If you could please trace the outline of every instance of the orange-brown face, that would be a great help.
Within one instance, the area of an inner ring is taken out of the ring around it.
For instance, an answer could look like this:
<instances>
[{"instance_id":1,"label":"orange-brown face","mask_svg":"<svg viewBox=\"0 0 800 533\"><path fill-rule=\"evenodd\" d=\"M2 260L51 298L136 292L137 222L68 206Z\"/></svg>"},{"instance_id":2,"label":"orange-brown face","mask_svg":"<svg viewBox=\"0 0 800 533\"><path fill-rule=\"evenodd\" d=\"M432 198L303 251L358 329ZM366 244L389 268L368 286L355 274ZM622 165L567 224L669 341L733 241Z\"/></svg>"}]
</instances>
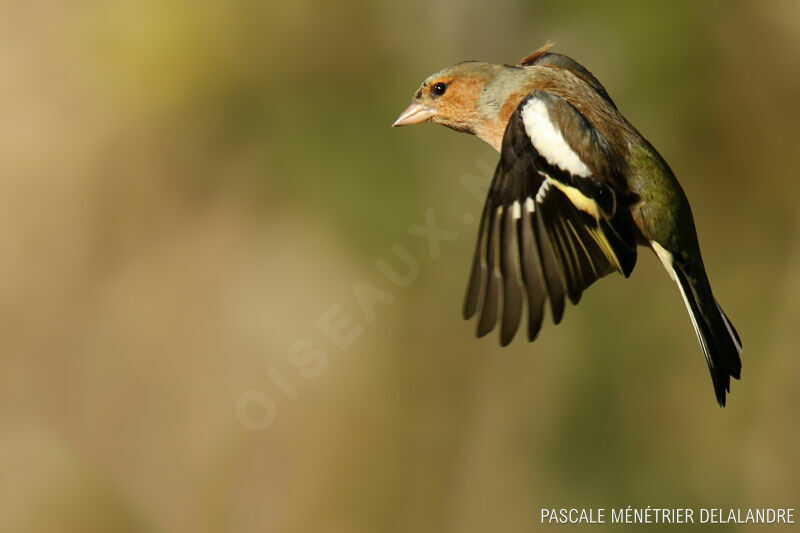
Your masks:
<instances>
[{"instance_id":1,"label":"orange-brown face","mask_svg":"<svg viewBox=\"0 0 800 533\"><path fill-rule=\"evenodd\" d=\"M484 77L473 75L463 75L455 73L449 73L445 71L434 75L426 80L415 94L411 105L401 115L393 125L395 126L416 124L430 120L457 130L467 132L474 132L475 123L478 118L478 102L486 81Z\"/></svg>"}]
</instances>

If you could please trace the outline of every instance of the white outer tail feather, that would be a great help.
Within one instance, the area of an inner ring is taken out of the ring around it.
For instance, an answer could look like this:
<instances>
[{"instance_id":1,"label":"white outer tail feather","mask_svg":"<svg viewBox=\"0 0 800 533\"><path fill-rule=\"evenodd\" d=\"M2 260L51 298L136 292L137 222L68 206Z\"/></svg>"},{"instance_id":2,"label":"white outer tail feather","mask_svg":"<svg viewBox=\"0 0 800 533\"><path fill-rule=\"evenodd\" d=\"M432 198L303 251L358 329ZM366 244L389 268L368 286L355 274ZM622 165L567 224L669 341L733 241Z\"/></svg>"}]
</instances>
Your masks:
<instances>
[{"instance_id":1,"label":"white outer tail feather","mask_svg":"<svg viewBox=\"0 0 800 533\"><path fill-rule=\"evenodd\" d=\"M686 307L698 339L709 367L713 369L715 366L711 358L709 350L705 340L701 332L687 295L676 274L673 264L672 254L656 242L651 240L651 245L656 254L661 261L667 272L678 287ZM730 327L725 321L731 335L735 340ZM720 312L724 318L724 313Z\"/></svg>"},{"instance_id":2,"label":"white outer tail feather","mask_svg":"<svg viewBox=\"0 0 800 533\"><path fill-rule=\"evenodd\" d=\"M681 283L677 280L677 276L674 271L674 267L670 267L669 272L671 276L676 282L685 304L693 326L707 362L710 368L714 369L715 367L705 340L700 330L694 313L684 288Z\"/></svg>"}]
</instances>

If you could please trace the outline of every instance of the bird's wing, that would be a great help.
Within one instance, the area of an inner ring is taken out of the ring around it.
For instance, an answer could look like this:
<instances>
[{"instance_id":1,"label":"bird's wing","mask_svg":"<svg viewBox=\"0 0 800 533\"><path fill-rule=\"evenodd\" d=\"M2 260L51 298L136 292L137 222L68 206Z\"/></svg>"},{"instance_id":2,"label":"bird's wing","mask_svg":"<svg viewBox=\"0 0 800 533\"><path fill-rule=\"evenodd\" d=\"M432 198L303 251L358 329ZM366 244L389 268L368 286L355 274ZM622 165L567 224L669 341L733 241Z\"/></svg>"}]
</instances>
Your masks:
<instances>
[{"instance_id":1,"label":"bird's wing","mask_svg":"<svg viewBox=\"0 0 800 533\"><path fill-rule=\"evenodd\" d=\"M528 308L528 339L533 340L540 329L545 303L549 299L554 322L559 323L563 315L565 294L574 303L578 302L583 290L596 280L614 271L629 275L636 262L636 245L629 212L622 203L625 192L615 189L613 177L608 174L613 156L607 140L566 100L549 92L538 90L528 95L513 112L504 136L500 159L485 203L464 306L465 319L479 313L477 336L483 336L501 323L501 345L509 343L518 329L525 300Z\"/></svg>"}]
</instances>

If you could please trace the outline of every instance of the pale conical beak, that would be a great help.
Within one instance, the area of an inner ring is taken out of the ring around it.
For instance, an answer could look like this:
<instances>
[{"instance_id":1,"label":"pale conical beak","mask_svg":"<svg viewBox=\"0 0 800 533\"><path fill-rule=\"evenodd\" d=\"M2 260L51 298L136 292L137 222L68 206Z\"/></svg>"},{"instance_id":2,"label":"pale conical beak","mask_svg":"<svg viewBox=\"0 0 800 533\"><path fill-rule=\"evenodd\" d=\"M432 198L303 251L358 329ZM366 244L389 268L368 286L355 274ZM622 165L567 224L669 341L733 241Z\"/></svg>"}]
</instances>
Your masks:
<instances>
[{"instance_id":1,"label":"pale conical beak","mask_svg":"<svg viewBox=\"0 0 800 533\"><path fill-rule=\"evenodd\" d=\"M427 121L433 117L436 113L434 109L421 103L413 102L407 109L403 111L397 119L392 125L393 127L417 124Z\"/></svg>"}]
</instances>

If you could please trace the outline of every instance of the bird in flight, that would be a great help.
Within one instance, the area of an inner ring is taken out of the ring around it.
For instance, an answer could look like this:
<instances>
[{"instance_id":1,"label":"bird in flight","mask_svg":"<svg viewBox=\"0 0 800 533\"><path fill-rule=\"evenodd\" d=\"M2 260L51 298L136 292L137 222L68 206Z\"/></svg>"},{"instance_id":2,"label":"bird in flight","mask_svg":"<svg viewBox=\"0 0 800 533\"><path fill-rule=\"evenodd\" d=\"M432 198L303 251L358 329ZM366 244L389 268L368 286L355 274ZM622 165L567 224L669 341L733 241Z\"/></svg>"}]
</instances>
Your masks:
<instances>
[{"instance_id":1,"label":"bird in flight","mask_svg":"<svg viewBox=\"0 0 800 533\"><path fill-rule=\"evenodd\" d=\"M736 330L713 295L703 262L689 203L673 172L653 146L624 118L603 86L587 69L569 57L551 51L550 42L512 66L467 60L428 76L393 126L411 125L429 121L478 136L501 153L485 202L463 308L465 320L477 315L477 337L484 336L499 325L501 346L510 343L520 325L523 307L527 307L527 335L530 342L538 336L547 302L555 324L563 318L566 298L577 305L584 290L596 280L615 271L629 277L637 261L637 245L652 249L679 288L709 368L717 400L724 407L731 377L740 379L742 345Z\"/></svg>"}]
</instances>

